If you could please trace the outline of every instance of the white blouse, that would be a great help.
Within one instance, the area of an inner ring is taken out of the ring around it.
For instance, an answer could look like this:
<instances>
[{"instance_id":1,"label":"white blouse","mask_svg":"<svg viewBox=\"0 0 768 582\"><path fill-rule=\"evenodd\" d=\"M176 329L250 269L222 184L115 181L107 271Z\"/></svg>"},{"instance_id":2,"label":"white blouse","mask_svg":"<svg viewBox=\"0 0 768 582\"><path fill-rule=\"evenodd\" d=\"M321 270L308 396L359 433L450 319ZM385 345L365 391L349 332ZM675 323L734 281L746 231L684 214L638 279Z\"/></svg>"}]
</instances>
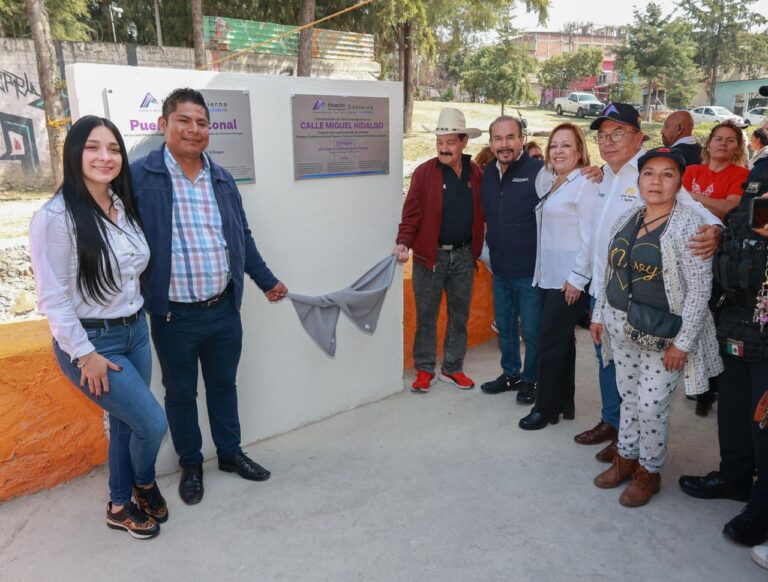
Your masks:
<instances>
[{"instance_id":1,"label":"white blouse","mask_svg":"<svg viewBox=\"0 0 768 582\"><path fill-rule=\"evenodd\" d=\"M537 256L533 281L533 285L546 289L561 289L566 281L578 289L582 291L590 281L592 272L591 263L591 247L593 214L598 195L598 186L580 174L580 168L573 170L556 190L550 190L556 179L555 173L545 167L539 172L536 181L536 188L540 201L536 208L538 233Z\"/></svg>"},{"instance_id":2,"label":"white blouse","mask_svg":"<svg viewBox=\"0 0 768 582\"><path fill-rule=\"evenodd\" d=\"M149 259L149 250L143 233L128 222L122 202L117 196L113 195L114 206L117 212L116 226L107 220L108 241L115 255L110 255L111 266L119 291L108 296L106 305L82 296L77 287L77 251L74 230L71 218L67 212L62 194L58 193L33 216L30 226L30 252L39 301L38 310L47 316L51 332L63 351L70 355L72 361L95 350L79 320L84 319L109 319L134 315L143 305L139 277L146 267Z\"/></svg>"}]
</instances>

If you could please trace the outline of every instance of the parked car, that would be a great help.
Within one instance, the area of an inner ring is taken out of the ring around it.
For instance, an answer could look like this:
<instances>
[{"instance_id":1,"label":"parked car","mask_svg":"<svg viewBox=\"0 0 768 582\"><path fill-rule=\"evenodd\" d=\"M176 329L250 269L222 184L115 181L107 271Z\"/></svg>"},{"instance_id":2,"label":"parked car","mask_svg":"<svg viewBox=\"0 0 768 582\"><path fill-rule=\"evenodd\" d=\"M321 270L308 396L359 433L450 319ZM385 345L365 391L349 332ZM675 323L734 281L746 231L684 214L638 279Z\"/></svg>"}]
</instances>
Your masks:
<instances>
[{"instance_id":1,"label":"parked car","mask_svg":"<svg viewBox=\"0 0 768 582\"><path fill-rule=\"evenodd\" d=\"M744 121L748 124L754 126L760 126L764 124L768 121L768 107L757 107L750 110L744 114Z\"/></svg>"},{"instance_id":2,"label":"parked car","mask_svg":"<svg viewBox=\"0 0 768 582\"><path fill-rule=\"evenodd\" d=\"M575 115L580 118L590 115L599 116L605 106L594 94L586 92L572 92L565 98L557 98L554 102L554 108L558 116L566 113L570 113Z\"/></svg>"},{"instance_id":3,"label":"parked car","mask_svg":"<svg viewBox=\"0 0 768 582\"><path fill-rule=\"evenodd\" d=\"M695 123L719 123L728 120L732 120L738 124L743 123L743 119L726 108L718 106L705 106L696 108L689 110Z\"/></svg>"}]
</instances>

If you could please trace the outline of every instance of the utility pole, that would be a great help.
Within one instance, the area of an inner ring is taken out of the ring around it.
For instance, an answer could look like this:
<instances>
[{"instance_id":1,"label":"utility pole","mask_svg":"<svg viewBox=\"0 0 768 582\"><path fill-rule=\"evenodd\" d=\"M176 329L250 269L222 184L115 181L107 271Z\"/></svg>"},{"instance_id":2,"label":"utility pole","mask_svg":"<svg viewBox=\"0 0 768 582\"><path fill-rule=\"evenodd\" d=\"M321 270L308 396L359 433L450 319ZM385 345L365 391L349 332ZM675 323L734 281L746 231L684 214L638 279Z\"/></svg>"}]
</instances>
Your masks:
<instances>
[{"instance_id":1,"label":"utility pole","mask_svg":"<svg viewBox=\"0 0 768 582\"><path fill-rule=\"evenodd\" d=\"M156 31L157 39L157 43L159 47L163 47L162 31L160 17L160 0L154 0L154 10Z\"/></svg>"},{"instance_id":2,"label":"utility pole","mask_svg":"<svg viewBox=\"0 0 768 582\"><path fill-rule=\"evenodd\" d=\"M46 125L49 141L49 151L55 183L60 184L63 178L61 156L66 130L62 123L63 111L59 93L59 79L55 51L51 35L48 15L45 9L43 0L26 0L28 18L36 54L37 67L40 88L43 99L46 118Z\"/></svg>"}]
</instances>

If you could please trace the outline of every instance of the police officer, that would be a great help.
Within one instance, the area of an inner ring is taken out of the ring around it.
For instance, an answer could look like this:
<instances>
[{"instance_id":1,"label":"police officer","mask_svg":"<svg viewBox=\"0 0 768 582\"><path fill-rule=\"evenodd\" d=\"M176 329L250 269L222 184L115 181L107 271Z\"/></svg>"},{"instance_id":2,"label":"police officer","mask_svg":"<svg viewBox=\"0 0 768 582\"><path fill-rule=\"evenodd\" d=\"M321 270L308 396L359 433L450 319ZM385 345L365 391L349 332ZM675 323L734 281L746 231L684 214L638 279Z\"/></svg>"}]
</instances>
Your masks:
<instances>
[{"instance_id":1,"label":"police officer","mask_svg":"<svg viewBox=\"0 0 768 582\"><path fill-rule=\"evenodd\" d=\"M768 224L755 223L752 210L755 198L768 198L768 157L758 161L745 182L741 203L726 216L725 227L713 268L718 297L716 310L717 334L726 370L717 379L720 390L718 413L718 427L721 462L719 469L704 476L681 476L679 483L684 492L694 497L705 499L730 499L748 502L743 511L724 526L723 533L732 540L752 547L768 539L768 430L761 430L753 418L756 405L768 388L768 324L763 327L759 321L762 314L764 323L768 323ZM766 294L765 306L759 299L762 293ZM760 88L768 96L768 86Z\"/></svg>"}]
</instances>

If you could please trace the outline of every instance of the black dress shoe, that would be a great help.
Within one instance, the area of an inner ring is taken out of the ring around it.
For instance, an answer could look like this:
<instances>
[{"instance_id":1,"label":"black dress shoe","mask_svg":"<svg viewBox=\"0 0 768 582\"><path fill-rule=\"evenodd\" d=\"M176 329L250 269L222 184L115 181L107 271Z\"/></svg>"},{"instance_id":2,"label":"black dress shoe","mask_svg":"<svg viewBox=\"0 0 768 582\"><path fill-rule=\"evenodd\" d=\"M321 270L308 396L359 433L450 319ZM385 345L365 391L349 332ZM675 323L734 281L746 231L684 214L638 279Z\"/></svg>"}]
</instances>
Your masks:
<instances>
[{"instance_id":1,"label":"black dress shoe","mask_svg":"<svg viewBox=\"0 0 768 582\"><path fill-rule=\"evenodd\" d=\"M703 477L684 475L679 478L679 484L682 490L687 494L694 497L702 499L729 499L739 501L746 501L749 499L751 490L751 482L739 483L734 483L723 479L718 471L713 471Z\"/></svg>"},{"instance_id":2,"label":"black dress shoe","mask_svg":"<svg viewBox=\"0 0 768 582\"><path fill-rule=\"evenodd\" d=\"M556 424L559 420L559 415L556 415L549 417L535 410L519 421L519 427L524 430L539 430L545 428L549 424Z\"/></svg>"},{"instance_id":3,"label":"black dress shoe","mask_svg":"<svg viewBox=\"0 0 768 582\"><path fill-rule=\"evenodd\" d=\"M268 470L249 458L244 453L240 452L235 455L225 459L220 457L218 464L220 470L227 472L233 472L245 479L255 481L263 481L268 480L271 474Z\"/></svg>"},{"instance_id":4,"label":"black dress shoe","mask_svg":"<svg viewBox=\"0 0 768 582\"><path fill-rule=\"evenodd\" d=\"M495 380L487 382L481 385L481 390L488 394L498 394L507 391L517 390L521 380L519 376L512 377L502 374Z\"/></svg>"},{"instance_id":5,"label":"black dress shoe","mask_svg":"<svg viewBox=\"0 0 768 582\"><path fill-rule=\"evenodd\" d=\"M179 494L181 498L185 503L190 505L199 503L202 499L204 494L203 477L203 473L202 464L184 466L179 486Z\"/></svg>"},{"instance_id":6,"label":"black dress shoe","mask_svg":"<svg viewBox=\"0 0 768 582\"><path fill-rule=\"evenodd\" d=\"M726 524L723 530L723 534L730 539L746 546L754 546L764 543L768 538L768 514L751 509L749 504L741 513Z\"/></svg>"},{"instance_id":7,"label":"black dress shoe","mask_svg":"<svg viewBox=\"0 0 768 582\"><path fill-rule=\"evenodd\" d=\"M561 410L562 414L564 420L575 420L575 407L572 403L571 405L565 407Z\"/></svg>"},{"instance_id":8,"label":"black dress shoe","mask_svg":"<svg viewBox=\"0 0 768 582\"><path fill-rule=\"evenodd\" d=\"M536 400L536 391L537 393L536 383L523 381L519 385L519 390L516 399L517 403L522 404L533 404Z\"/></svg>"}]
</instances>

